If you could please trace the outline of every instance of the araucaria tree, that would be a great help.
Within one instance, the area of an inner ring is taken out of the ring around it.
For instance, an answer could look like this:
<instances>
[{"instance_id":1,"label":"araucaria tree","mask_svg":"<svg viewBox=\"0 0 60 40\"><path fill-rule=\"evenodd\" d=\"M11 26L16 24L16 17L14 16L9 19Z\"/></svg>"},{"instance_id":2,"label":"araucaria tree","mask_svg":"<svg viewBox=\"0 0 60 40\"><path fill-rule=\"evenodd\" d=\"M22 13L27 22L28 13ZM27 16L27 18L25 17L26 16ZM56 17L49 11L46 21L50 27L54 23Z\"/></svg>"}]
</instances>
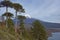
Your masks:
<instances>
[{"instance_id":1,"label":"araucaria tree","mask_svg":"<svg viewBox=\"0 0 60 40\"><path fill-rule=\"evenodd\" d=\"M34 40L47 40L47 38L46 31L44 27L40 22L40 21L37 20L33 22L33 26L31 30L32 35L33 39Z\"/></svg>"},{"instance_id":2,"label":"araucaria tree","mask_svg":"<svg viewBox=\"0 0 60 40\"><path fill-rule=\"evenodd\" d=\"M6 12L8 12L8 7L12 8L12 2L9 1L9 0L5 0L0 2L0 7L6 7ZM6 22L6 27L8 27L8 23ZM6 20L9 18L7 18L6 16ZM5 15L7 16L9 14Z\"/></svg>"},{"instance_id":3,"label":"araucaria tree","mask_svg":"<svg viewBox=\"0 0 60 40\"><path fill-rule=\"evenodd\" d=\"M7 17L6 22L9 24L7 26L9 27L13 25L13 22L11 18L13 17L13 14L9 12L7 12L1 15Z\"/></svg>"},{"instance_id":4,"label":"araucaria tree","mask_svg":"<svg viewBox=\"0 0 60 40\"><path fill-rule=\"evenodd\" d=\"M19 15L18 18L20 23L19 27L20 25L19 30L22 32L19 32L23 35L25 30L24 23L24 19L26 19L26 17L24 16Z\"/></svg>"},{"instance_id":5,"label":"araucaria tree","mask_svg":"<svg viewBox=\"0 0 60 40\"><path fill-rule=\"evenodd\" d=\"M27 18L25 16L19 15L18 14L18 18L20 22L19 28L19 32L20 36L24 39L21 40L30 40L30 37L28 36L30 36L24 25L25 25L24 22L24 20Z\"/></svg>"},{"instance_id":6,"label":"araucaria tree","mask_svg":"<svg viewBox=\"0 0 60 40\"><path fill-rule=\"evenodd\" d=\"M15 19L17 19L17 11L18 12L24 12L22 5L21 5L17 3L13 3L13 7L16 11L15 17L16 15ZM16 31L17 27L17 20L16 21L15 28L15 32L17 32L17 29Z\"/></svg>"}]
</instances>

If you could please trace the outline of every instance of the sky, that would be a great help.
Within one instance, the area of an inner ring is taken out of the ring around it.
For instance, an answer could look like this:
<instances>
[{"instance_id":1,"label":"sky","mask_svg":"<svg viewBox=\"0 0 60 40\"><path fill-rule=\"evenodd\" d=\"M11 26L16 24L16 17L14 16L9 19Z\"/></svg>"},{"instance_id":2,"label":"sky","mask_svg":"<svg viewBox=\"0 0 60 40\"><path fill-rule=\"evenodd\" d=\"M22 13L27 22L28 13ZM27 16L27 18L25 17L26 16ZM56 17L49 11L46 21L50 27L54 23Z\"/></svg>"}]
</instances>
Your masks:
<instances>
[{"instance_id":1,"label":"sky","mask_svg":"<svg viewBox=\"0 0 60 40\"><path fill-rule=\"evenodd\" d=\"M33 18L35 18L43 21L56 23L60 23L60 0L10 0L13 2L19 3L23 6L25 10L25 14L29 15ZM6 11L4 9L6 8L0 8L0 14L2 14ZM14 14L15 14L15 10L10 8L9 7L9 11L13 13ZM1 1L2 0L0 0L0 1ZM14 10L14 11L13 12L13 10ZM4 12L3 13L3 11L4 11Z\"/></svg>"}]
</instances>

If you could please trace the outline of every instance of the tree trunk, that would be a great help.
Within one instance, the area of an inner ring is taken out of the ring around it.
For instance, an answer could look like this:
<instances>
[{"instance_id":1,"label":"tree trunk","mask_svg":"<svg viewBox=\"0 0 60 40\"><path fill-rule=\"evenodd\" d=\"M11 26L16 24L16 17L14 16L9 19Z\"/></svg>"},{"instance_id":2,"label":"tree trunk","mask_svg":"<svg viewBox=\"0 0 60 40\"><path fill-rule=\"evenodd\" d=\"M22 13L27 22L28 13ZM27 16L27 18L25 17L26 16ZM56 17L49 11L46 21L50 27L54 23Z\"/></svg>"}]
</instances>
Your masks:
<instances>
[{"instance_id":1,"label":"tree trunk","mask_svg":"<svg viewBox=\"0 0 60 40\"><path fill-rule=\"evenodd\" d=\"M16 19L15 28L15 32L17 32L17 25L18 27L17 22L17 10L15 16L16 16L15 19Z\"/></svg>"},{"instance_id":2,"label":"tree trunk","mask_svg":"<svg viewBox=\"0 0 60 40\"><path fill-rule=\"evenodd\" d=\"M8 13L6 16L6 27L8 27L8 22L7 24L8 16L7 18ZM6 12L8 12L8 7L6 7Z\"/></svg>"}]
</instances>

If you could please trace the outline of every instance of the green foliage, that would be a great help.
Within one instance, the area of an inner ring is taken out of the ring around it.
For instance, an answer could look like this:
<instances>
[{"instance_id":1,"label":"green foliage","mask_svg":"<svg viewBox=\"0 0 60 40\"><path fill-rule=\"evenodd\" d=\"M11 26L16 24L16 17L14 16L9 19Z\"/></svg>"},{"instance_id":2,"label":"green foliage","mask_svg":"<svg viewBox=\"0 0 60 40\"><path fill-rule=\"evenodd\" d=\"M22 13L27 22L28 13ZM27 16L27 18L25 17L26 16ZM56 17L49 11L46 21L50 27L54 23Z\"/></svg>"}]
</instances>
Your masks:
<instances>
[{"instance_id":1,"label":"green foliage","mask_svg":"<svg viewBox=\"0 0 60 40\"><path fill-rule=\"evenodd\" d=\"M13 3L8 0L3 0L5 1L1 1L1 7L11 7L12 9L12 5Z\"/></svg>"},{"instance_id":2,"label":"green foliage","mask_svg":"<svg viewBox=\"0 0 60 40\"><path fill-rule=\"evenodd\" d=\"M8 19L7 21L8 25L8 27L14 26L14 24L12 19Z\"/></svg>"},{"instance_id":3,"label":"green foliage","mask_svg":"<svg viewBox=\"0 0 60 40\"><path fill-rule=\"evenodd\" d=\"M18 15L18 18L20 21L26 19L26 17L21 15Z\"/></svg>"},{"instance_id":4,"label":"green foliage","mask_svg":"<svg viewBox=\"0 0 60 40\"><path fill-rule=\"evenodd\" d=\"M6 13L2 14L2 16L6 16L6 27L13 25L13 21L12 21L11 17L13 17L13 14L9 12L4 12Z\"/></svg>"},{"instance_id":5,"label":"green foliage","mask_svg":"<svg viewBox=\"0 0 60 40\"><path fill-rule=\"evenodd\" d=\"M12 19L8 19L7 21L8 25L7 30L10 32L8 33L15 34L12 32L16 31L14 29L14 24Z\"/></svg>"},{"instance_id":6,"label":"green foliage","mask_svg":"<svg viewBox=\"0 0 60 40\"><path fill-rule=\"evenodd\" d=\"M6 13L2 14L2 16L13 17L14 15L13 14L9 12L4 12Z\"/></svg>"},{"instance_id":7,"label":"green foliage","mask_svg":"<svg viewBox=\"0 0 60 40\"><path fill-rule=\"evenodd\" d=\"M13 3L13 8L17 11L21 10L23 8L21 4L17 3Z\"/></svg>"},{"instance_id":8,"label":"green foliage","mask_svg":"<svg viewBox=\"0 0 60 40\"><path fill-rule=\"evenodd\" d=\"M23 20L25 19L25 16L18 16L18 18L20 21L20 26L19 31L20 29L20 34L24 37L26 37L26 30L25 29Z\"/></svg>"},{"instance_id":9,"label":"green foliage","mask_svg":"<svg viewBox=\"0 0 60 40\"><path fill-rule=\"evenodd\" d=\"M10 33L9 32L6 27L2 27L4 28L0 27L0 40L16 40L15 36ZM14 33L13 31L12 33Z\"/></svg>"},{"instance_id":10,"label":"green foliage","mask_svg":"<svg viewBox=\"0 0 60 40\"><path fill-rule=\"evenodd\" d=\"M35 40L47 40L47 38L46 31L44 27L40 22L40 21L37 20L33 22L33 26L31 30L32 35L34 39Z\"/></svg>"},{"instance_id":11,"label":"green foliage","mask_svg":"<svg viewBox=\"0 0 60 40\"><path fill-rule=\"evenodd\" d=\"M22 40L31 40L30 34L28 32L25 28L24 25L24 19L26 19L26 17L24 16L19 15L18 18L20 21L20 26L19 24L20 27L19 28L20 32L19 30L20 34L19 32L20 36L24 39Z\"/></svg>"},{"instance_id":12,"label":"green foliage","mask_svg":"<svg viewBox=\"0 0 60 40\"><path fill-rule=\"evenodd\" d=\"M47 40L47 37L45 29L43 25L37 20L33 22L33 27L31 29L31 34L30 31L28 31L25 29L23 20L19 20L21 21L20 26L20 28L18 28L18 32L15 32L13 24L11 19L8 19L8 24L11 26L7 28L6 27L2 28L0 26L0 36L1 40Z\"/></svg>"}]
</instances>

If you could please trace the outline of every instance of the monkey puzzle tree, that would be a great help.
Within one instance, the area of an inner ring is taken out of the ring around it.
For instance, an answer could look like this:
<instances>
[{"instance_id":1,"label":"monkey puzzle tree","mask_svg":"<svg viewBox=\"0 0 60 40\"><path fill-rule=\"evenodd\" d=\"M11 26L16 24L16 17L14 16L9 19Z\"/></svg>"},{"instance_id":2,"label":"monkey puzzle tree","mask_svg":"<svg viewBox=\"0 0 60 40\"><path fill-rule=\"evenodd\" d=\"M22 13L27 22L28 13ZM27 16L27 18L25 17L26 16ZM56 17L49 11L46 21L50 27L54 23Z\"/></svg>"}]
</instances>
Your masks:
<instances>
[{"instance_id":1,"label":"monkey puzzle tree","mask_svg":"<svg viewBox=\"0 0 60 40\"><path fill-rule=\"evenodd\" d=\"M9 12L4 12L6 13L2 14L2 16L6 16L8 19L12 19L10 18L13 17L13 14Z\"/></svg>"},{"instance_id":2,"label":"monkey puzzle tree","mask_svg":"<svg viewBox=\"0 0 60 40\"><path fill-rule=\"evenodd\" d=\"M44 27L40 22L40 21L37 20L33 22L33 26L31 30L32 31L32 35L34 39L35 40L47 40L47 38L46 31Z\"/></svg>"},{"instance_id":3,"label":"monkey puzzle tree","mask_svg":"<svg viewBox=\"0 0 60 40\"><path fill-rule=\"evenodd\" d=\"M12 2L11 2L7 0L3 0L5 1L1 1L0 4L1 6L0 7L6 7L6 12L8 12L8 7L11 7L12 9Z\"/></svg>"},{"instance_id":4,"label":"monkey puzzle tree","mask_svg":"<svg viewBox=\"0 0 60 40\"><path fill-rule=\"evenodd\" d=\"M24 19L26 19L26 17L24 16L19 15L18 18L19 22L20 20L20 25L19 25L21 30L24 31L25 30L24 25Z\"/></svg>"},{"instance_id":5,"label":"monkey puzzle tree","mask_svg":"<svg viewBox=\"0 0 60 40\"><path fill-rule=\"evenodd\" d=\"M9 0L5 0L0 2L0 7L6 7L6 12L8 12L8 7L11 7L12 9L12 2L9 1ZM9 27L7 25L8 23L6 21L6 27ZM8 15L7 13L6 17ZM6 18L7 20L7 17Z\"/></svg>"},{"instance_id":6,"label":"monkey puzzle tree","mask_svg":"<svg viewBox=\"0 0 60 40\"><path fill-rule=\"evenodd\" d=\"M24 19L26 19L26 17L21 15L19 15L18 18L19 22L20 20L20 24L19 27L20 25L19 29L20 31L19 32L22 37L27 40L28 39L30 39L26 36L29 36L27 31L24 26Z\"/></svg>"},{"instance_id":7,"label":"monkey puzzle tree","mask_svg":"<svg viewBox=\"0 0 60 40\"><path fill-rule=\"evenodd\" d=\"M7 13L2 14L2 16L6 16L7 17L6 21L8 25L6 26L10 26L13 25L13 21L12 21L11 17L13 17L13 14L9 12L5 12Z\"/></svg>"},{"instance_id":8,"label":"monkey puzzle tree","mask_svg":"<svg viewBox=\"0 0 60 40\"><path fill-rule=\"evenodd\" d=\"M15 18L16 20L17 18L17 12L24 12L24 10L22 6L23 5L17 4L19 3L15 3L14 2L13 7L16 11L15 17L16 16ZM17 30L16 31L17 28L17 20L16 21L15 28L15 33Z\"/></svg>"}]
</instances>

